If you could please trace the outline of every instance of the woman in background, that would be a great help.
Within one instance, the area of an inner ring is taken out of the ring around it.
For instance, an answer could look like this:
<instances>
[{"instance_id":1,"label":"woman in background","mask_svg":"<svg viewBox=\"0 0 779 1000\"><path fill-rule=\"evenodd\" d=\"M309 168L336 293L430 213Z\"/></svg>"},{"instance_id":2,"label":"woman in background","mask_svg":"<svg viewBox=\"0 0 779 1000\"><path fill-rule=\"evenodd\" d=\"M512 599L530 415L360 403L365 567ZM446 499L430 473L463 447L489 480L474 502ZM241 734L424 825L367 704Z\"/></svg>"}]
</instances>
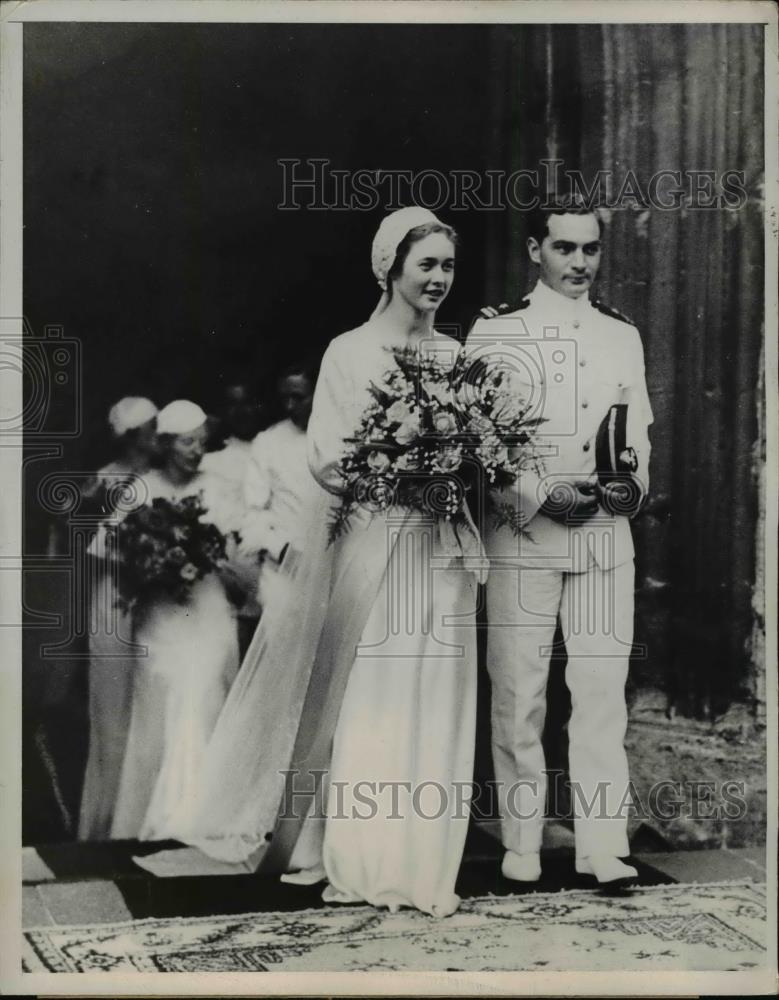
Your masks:
<instances>
[{"instance_id":1,"label":"woman in background","mask_svg":"<svg viewBox=\"0 0 779 1000\"><path fill-rule=\"evenodd\" d=\"M146 653L139 652L134 673L130 726L111 834L113 838L164 839L172 835L170 818L174 811L184 809L200 776L204 750L239 665L236 614L227 591L235 582L227 569L224 576L214 571L193 584L186 604L161 596L141 605L136 613L135 641ZM147 502L159 497L174 501L201 493L207 512L204 519L216 525L224 535L239 528L242 512L236 505L233 489L221 478L199 470L207 439L206 413L193 402L181 400L169 404L158 414L158 438L162 467L146 476Z\"/></svg>"},{"instance_id":2,"label":"woman in background","mask_svg":"<svg viewBox=\"0 0 779 1000\"><path fill-rule=\"evenodd\" d=\"M105 557L105 530L100 530L89 548L89 715L90 725L88 757L81 798L78 834L80 840L101 840L109 838L128 730L133 666L132 615L117 606L115 565ZM157 407L148 398L127 396L112 406L108 416L115 452L114 458L99 470L83 495L83 501L99 516L113 518L117 504L124 507L133 496L142 499L143 487L139 481L148 471L155 451Z\"/></svg>"}]
</instances>

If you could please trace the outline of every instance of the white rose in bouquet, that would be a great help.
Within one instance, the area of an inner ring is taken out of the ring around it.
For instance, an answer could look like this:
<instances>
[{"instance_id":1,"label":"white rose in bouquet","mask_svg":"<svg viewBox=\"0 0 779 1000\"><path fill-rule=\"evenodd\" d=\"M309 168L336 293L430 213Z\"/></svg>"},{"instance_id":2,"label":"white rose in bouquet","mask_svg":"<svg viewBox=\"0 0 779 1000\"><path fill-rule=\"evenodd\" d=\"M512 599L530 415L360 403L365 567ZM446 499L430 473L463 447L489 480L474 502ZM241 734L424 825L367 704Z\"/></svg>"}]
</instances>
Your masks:
<instances>
[{"instance_id":1,"label":"white rose in bouquet","mask_svg":"<svg viewBox=\"0 0 779 1000\"><path fill-rule=\"evenodd\" d=\"M419 432L419 421L415 412L397 428L393 435L398 444L403 445L408 444L418 436Z\"/></svg>"},{"instance_id":2,"label":"white rose in bouquet","mask_svg":"<svg viewBox=\"0 0 779 1000\"><path fill-rule=\"evenodd\" d=\"M401 400L397 400L386 410L386 419L388 423L395 423L402 424L410 420L414 412L413 409Z\"/></svg>"},{"instance_id":3,"label":"white rose in bouquet","mask_svg":"<svg viewBox=\"0 0 779 1000\"><path fill-rule=\"evenodd\" d=\"M377 451L373 451L368 454L366 461L368 466L373 473L381 474L385 472L389 469L391 462L388 456L382 452Z\"/></svg>"},{"instance_id":4,"label":"white rose in bouquet","mask_svg":"<svg viewBox=\"0 0 779 1000\"><path fill-rule=\"evenodd\" d=\"M425 385L425 389L429 397L444 405L449 405L452 401L453 392L452 388L448 382L437 383L436 381Z\"/></svg>"},{"instance_id":5,"label":"white rose in bouquet","mask_svg":"<svg viewBox=\"0 0 779 1000\"><path fill-rule=\"evenodd\" d=\"M451 434L457 431L457 424L452 414L446 411L440 411L433 416L433 425L436 432L440 434Z\"/></svg>"},{"instance_id":6,"label":"white rose in bouquet","mask_svg":"<svg viewBox=\"0 0 779 1000\"><path fill-rule=\"evenodd\" d=\"M433 467L434 471L443 472L454 472L459 468L462 462L462 454L461 449L457 446L445 446L439 448L433 462Z\"/></svg>"},{"instance_id":7,"label":"white rose in bouquet","mask_svg":"<svg viewBox=\"0 0 779 1000\"><path fill-rule=\"evenodd\" d=\"M481 413L477 411L470 418L467 425L470 432L480 436L493 433L493 427L492 421Z\"/></svg>"}]
</instances>

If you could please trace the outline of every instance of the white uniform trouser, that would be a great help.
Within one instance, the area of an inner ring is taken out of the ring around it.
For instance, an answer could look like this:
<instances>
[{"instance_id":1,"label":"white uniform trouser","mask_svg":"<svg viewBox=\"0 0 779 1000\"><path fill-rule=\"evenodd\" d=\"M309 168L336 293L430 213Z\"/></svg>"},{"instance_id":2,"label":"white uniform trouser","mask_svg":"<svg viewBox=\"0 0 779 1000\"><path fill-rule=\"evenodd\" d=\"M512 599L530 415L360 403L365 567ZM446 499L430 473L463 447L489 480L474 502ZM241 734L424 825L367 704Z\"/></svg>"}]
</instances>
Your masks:
<instances>
[{"instance_id":1,"label":"white uniform trouser","mask_svg":"<svg viewBox=\"0 0 779 1000\"><path fill-rule=\"evenodd\" d=\"M569 764L574 810L576 853L579 858L599 853L620 857L629 855L627 832L628 768L624 744L627 716L624 692L633 635L634 593L634 564L632 560L605 572L592 562L586 572L569 573L556 569L493 565L487 589L489 623L487 655L492 687L492 745L505 848L518 853L537 852L541 846L547 782L541 737L546 713L546 689L552 643L559 613L567 654L566 683L571 693L572 711L569 726Z\"/></svg>"}]
</instances>

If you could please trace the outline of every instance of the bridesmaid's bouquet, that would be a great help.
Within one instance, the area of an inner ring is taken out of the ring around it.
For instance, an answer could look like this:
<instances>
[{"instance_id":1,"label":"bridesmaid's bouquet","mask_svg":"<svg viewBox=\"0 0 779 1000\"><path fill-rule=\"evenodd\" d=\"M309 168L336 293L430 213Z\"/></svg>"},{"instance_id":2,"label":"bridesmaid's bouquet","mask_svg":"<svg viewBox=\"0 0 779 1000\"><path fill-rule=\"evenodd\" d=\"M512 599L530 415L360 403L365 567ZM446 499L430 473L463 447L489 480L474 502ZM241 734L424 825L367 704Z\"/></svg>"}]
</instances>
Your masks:
<instances>
[{"instance_id":1,"label":"bridesmaid's bouquet","mask_svg":"<svg viewBox=\"0 0 779 1000\"><path fill-rule=\"evenodd\" d=\"M334 509L329 532L330 544L348 530L351 516L361 507L376 512L393 507L430 514L457 524L468 519L467 502L478 503L481 496L511 485L523 469L542 470L534 432L540 420L531 415L528 400L512 387L511 370L504 364L471 363L462 353L453 366L434 356L425 356L412 349L392 349L394 363L378 384L370 383L371 401L338 467L346 486L339 505ZM523 530L512 505L491 501L497 522L510 524L516 534Z\"/></svg>"},{"instance_id":2,"label":"bridesmaid's bouquet","mask_svg":"<svg viewBox=\"0 0 779 1000\"><path fill-rule=\"evenodd\" d=\"M213 524L202 520L207 511L201 493L174 501L159 497L133 511L117 526L117 547L121 587L120 605L127 610L142 601L161 596L171 598L180 603L186 603L194 583L222 567L226 561L228 537Z\"/></svg>"}]
</instances>

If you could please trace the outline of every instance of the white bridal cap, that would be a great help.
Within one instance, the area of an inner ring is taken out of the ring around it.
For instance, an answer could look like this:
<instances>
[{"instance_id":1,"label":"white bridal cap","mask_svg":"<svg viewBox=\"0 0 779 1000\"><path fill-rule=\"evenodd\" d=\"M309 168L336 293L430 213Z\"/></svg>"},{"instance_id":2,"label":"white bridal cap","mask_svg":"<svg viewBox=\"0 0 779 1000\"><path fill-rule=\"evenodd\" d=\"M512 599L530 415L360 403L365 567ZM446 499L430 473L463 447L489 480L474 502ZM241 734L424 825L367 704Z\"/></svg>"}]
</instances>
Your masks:
<instances>
[{"instance_id":1,"label":"white bridal cap","mask_svg":"<svg viewBox=\"0 0 779 1000\"><path fill-rule=\"evenodd\" d=\"M411 206L399 210L385 217L382 221L374 238L372 249L372 270L382 290L386 290L388 273L396 257L399 244L411 230L419 226L432 223L442 224L438 218L426 208Z\"/></svg>"},{"instance_id":2,"label":"white bridal cap","mask_svg":"<svg viewBox=\"0 0 779 1000\"><path fill-rule=\"evenodd\" d=\"M130 430L134 429L148 422L158 414L158 409L152 401L143 397L124 397L109 409L108 420L111 430L116 437L120 437Z\"/></svg>"},{"instance_id":3,"label":"white bridal cap","mask_svg":"<svg viewBox=\"0 0 779 1000\"><path fill-rule=\"evenodd\" d=\"M166 405L158 414L157 427L158 433L175 435L188 433L202 426L207 421L207 416L200 406L188 400L176 400Z\"/></svg>"}]
</instances>

